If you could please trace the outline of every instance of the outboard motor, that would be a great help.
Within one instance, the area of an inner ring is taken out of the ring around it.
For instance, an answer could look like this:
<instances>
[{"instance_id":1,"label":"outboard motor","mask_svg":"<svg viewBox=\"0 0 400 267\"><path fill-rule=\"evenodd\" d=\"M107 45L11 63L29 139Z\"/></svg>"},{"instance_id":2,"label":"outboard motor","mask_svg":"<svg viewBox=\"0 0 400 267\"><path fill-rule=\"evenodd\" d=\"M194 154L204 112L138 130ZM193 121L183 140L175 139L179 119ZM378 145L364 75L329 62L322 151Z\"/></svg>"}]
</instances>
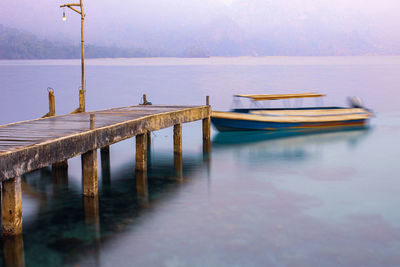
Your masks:
<instances>
[{"instance_id":1,"label":"outboard motor","mask_svg":"<svg viewBox=\"0 0 400 267\"><path fill-rule=\"evenodd\" d=\"M361 99L358 97L348 97L348 100L350 107L355 108L361 108L363 107Z\"/></svg>"}]
</instances>

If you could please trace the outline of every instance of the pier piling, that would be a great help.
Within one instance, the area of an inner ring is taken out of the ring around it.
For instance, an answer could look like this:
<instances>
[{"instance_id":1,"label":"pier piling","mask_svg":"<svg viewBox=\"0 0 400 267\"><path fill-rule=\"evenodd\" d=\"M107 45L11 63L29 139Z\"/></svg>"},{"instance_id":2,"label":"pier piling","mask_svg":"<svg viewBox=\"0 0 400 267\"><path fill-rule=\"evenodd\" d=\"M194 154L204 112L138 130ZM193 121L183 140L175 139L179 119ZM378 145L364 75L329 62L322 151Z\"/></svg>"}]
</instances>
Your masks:
<instances>
[{"instance_id":1,"label":"pier piling","mask_svg":"<svg viewBox=\"0 0 400 267\"><path fill-rule=\"evenodd\" d=\"M97 159L97 150L91 150L81 155L82 165L83 192L84 196L94 197L98 195L98 182ZM90 114L90 129L93 130L95 126L95 114Z\"/></svg>"},{"instance_id":2,"label":"pier piling","mask_svg":"<svg viewBox=\"0 0 400 267\"><path fill-rule=\"evenodd\" d=\"M139 171L147 171L147 140L146 133L142 134L140 134L136 136L136 170Z\"/></svg>"},{"instance_id":3,"label":"pier piling","mask_svg":"<svg viewBox=\"0 0 400 267\"><path fill-rule=\"evenodd\" d=\"M103 184L109 184L110 182L111 173L110 168L110 148L111 147L107 146L100 149L101 161L101 166L102 180Z\"/></svg>"},{"instance_id":4,"label":"pier piling","mask_svg":"<svg viewBox=\"0 0 400 267\"><path fill-rule=\"evenodd\" d=\"M202 119L203 138L203 154L207 155L210 153L211 147L210 137L211 133L211 122L210 113L207 117ZM206 105L209 106L210 106L209 101L209 96L206 96Z\"/></svg>"},{"instance_id":5,"label":"pier piling","mask_svg":"<svg viewBox=\"0 0 400 267\"><path fill-rule=\"evenodd\" d=\"M183 165L182 162L182 124L178 124L174 125L174 167L177 178L182 178Z\"/></svg>"},{"instance_id":6,"label":"pier piling","mask_svg":"<svg viewBox=\"0 0 400 267\"><path fill-rule=\"evenodd\" d=\"M21 182L21 177L20 176L13 178L2 182L2 202L1 200L2 208L2 227L3 235L8 236L17 235L22 233L22 205Z\"/></svg>"},{"instance_id":7,"label":"pier piling","mask_svg":"<svg viewBox=\"0 0 400 267\"><path fill-rule=\"evenodd\" d=\"M147 170L147 155L148 151L147 150L148 146L147 142L148 138L147 135L150 133L148 132L144 134L140 134L136 136L136 187L140 203L145 205L148 201L148 191Z\"/></svg>"},{"instance_id":8,"label":"pier piling","mask_svg":"<svg viewBox=\"0 0 400 267\"><path fill-rule=\"evenodd\" d=\"M58 176L58 173L68 173L68 161L66 160L58 162L52 164L52 170L53 176Z\"/></svg>"},{"instance_id":9,"label":"pier piling","mask_svg":"<svg viewBox=\"0 0 400 267\"><path fill-rule=\"evenodd\" d=\"M82 168L83 188L83 195L93 197L97 196L98 192L98 187L97 164L97 151L95 150L91 150L81 155L82 164Z\"/></svg>"},{"instance_id":10,"label":"pier piling","mask_svg":"<svg viewBox=\"0 0 400 267\"><path fill-rule=\"evenodd\" d=\"M68 185L68 162L67 160L52 164L52 177L54 184L61 185Z\"/></svg>"}]
</instances>

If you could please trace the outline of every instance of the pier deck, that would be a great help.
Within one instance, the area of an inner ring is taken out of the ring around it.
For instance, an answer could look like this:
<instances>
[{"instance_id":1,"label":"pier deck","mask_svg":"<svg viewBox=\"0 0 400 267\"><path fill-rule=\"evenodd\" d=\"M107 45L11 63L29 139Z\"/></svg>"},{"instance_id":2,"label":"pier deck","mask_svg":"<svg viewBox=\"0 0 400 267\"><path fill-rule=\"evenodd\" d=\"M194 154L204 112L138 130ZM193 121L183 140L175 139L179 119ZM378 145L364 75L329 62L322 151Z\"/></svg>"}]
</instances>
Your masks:
<instances>
[{"instance_id":1,"label":"pier deck","mask_svg":"<svg viewBox=\"0 0 400 267\"><path fill-rule=\"evenodd\" d=\"M106 147L116 142L152 131L198 120L210 118L210 106L174 106L152 105L138 105L83 113L64 115L21 122L0 126L0 181L4 181L21 175L27 172L69 159L96 149ZM94 126L92 130L90 123L90 114L94 114Z\"/></svg>"},{"instance_id":2,"label":"pier deck","mask_svg":"<svg viewBox=\"0 0 400 267\"><path fill-rule=\"evenodd\" d=\"M98 111L57 116L50 112L50 117L4 125L0 126L0 181L2 182L1 193L2 232L3 236L19 236L22 232L22 206L21 175L34 170L51 165L55 180L60 174L68 180L68 159L81 155L82 167L82 190L85 206L89 213L98 214L98 182L97 149L101 149L102 165L109 163L109 146L115 143L131 137L136 137L136 178L137 190L140 195L147 197L147 165L148 145L151 140L149 132L173 126L174 130L174 166L177 178L182 179L182 124L193 121L202 120L203 136L203 152L208 155L210 146L210 117L211 109L208 104L204 106L176 106L144 105L116 108Z\"/></svg>"}]
</instances>

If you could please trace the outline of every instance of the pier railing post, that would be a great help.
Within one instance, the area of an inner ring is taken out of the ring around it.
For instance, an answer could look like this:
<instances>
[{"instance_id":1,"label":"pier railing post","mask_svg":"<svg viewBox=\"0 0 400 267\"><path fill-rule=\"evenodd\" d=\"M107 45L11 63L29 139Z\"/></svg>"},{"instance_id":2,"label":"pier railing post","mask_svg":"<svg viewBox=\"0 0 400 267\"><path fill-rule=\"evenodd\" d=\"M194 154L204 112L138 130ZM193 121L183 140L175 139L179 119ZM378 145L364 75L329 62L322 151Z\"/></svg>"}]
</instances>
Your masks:
<instances>
[{"instance_id":1,"label":"pier railing post","mask_svg":"<svg viewBox=\"0 0 400 267\"><path fill-rule=\"evenodd\" d=\"M56 115L55 108L55 101L54 90L52 88L48 88L48 92L49 108L49 112L42 117L42 118L51 117Z\"/></svg>"},{"instance_id":2,"label":"pier railing post","mask_svg":"<svg viewBox=\"0 0 400 267\"><path fill-rule=\"evenodd\" d=\"M2 216L2 232L4 236L8 236L17 235L22 233L22 204L21 181L21 177L19 176L2 182L2 196L1 206Z\"/></svg>"},{"instance_id":3,"label":"pier railing post","mask_svg":"<svg viewBox=\"0 0 400 267\"><path fill-rule=\"evenodd\" d=\"M83 190L84 196L94 197L98 195L98 184L97 161L97 150L91 150L81 155L82 165ZM96 114L90 114L90 129L94 129L95 123L94 119Z\"/></svg>"},{"instance_id":4,"label":"pier railing post","mask_svg":"<svg viewBox=\"0 0 400 267\"><path fill-rule=\"evenodd\" d=\"M203 154L209 155L211 148L210 136L211 128L211 123L210 114L209 116L205 118L202 120L203 138ZM210 107L209 100L209 96L207 96L206 99L206 104L209 108ZM211 109L210 112L211 114Z\"/></svg>"},{"instance_id":5,"label":"pier railing post","mask_svg":"<svg viewBox=\"0 0 400 267\"><path fill-rule=\"evenodd\" d=\"M174 125L174 167L177 178L182 178L183 167L182 160L182 124L178 124Z\"/></svg>"},{"instance_id":6,"label":"pier railing post","mask_svg":"<svg viewBox=\"0 0 400 267\"><path fill-rule=\"evenodd\" d=\"M54 92L53 90L49 90L49 116L54 116L56 115L55 106L55 99Z\"/></svg>"}]
</instances>

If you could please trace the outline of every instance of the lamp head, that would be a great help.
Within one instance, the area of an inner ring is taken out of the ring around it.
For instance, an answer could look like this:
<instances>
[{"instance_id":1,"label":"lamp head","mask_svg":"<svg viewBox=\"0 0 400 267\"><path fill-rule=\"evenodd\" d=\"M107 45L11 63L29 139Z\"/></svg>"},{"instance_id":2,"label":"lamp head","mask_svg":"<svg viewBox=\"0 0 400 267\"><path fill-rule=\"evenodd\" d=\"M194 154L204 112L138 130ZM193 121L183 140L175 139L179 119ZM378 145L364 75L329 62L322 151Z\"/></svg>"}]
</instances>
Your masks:
<instances>
[{"instance_id":1,"label":"lamp head","mask_svg":"<svg viewBox=\"0 0 400 267\"><path fill-rule=\"evenodd\" d=\"M64 11L63 9L63 15L62 20L65 21L66 21L65 9Z\"/></svg>"}]
</instances>

